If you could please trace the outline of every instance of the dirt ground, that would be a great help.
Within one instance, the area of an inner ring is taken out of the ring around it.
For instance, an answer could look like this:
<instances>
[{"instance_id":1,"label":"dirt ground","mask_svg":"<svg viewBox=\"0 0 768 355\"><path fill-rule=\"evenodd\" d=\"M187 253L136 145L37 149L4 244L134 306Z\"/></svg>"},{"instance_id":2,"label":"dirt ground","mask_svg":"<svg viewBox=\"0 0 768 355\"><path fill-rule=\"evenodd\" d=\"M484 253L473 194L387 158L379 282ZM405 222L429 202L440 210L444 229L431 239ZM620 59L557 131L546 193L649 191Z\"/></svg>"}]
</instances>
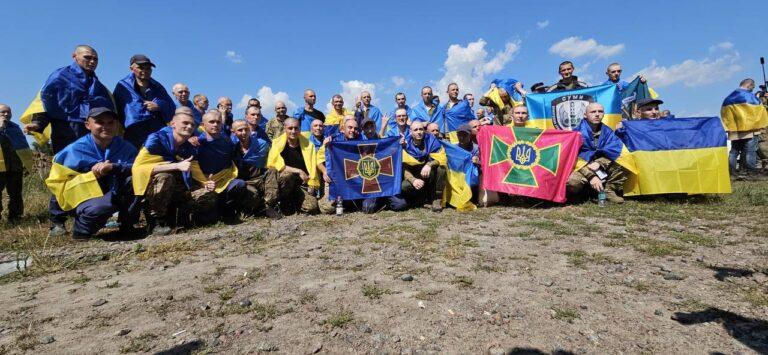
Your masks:
<instances>
[{"instance_id":1,"label":"dirt ground","mask_svg":"<svg viewBox=\"0 0 768 355\"><path fill-rule=\"evenodd\" d=\"M191 353L236 353L269 352L305 354L318 353L595 353L768 353L768 229L766 225L766 195L749 195L756 185L746 184L731 197L699 200L653 199L600 208L591 203L574 206L540 208L498 206L464 213L449 210L436 214L424 209L368 215L357 213L340 216L291 216L274 223L258 217L233 226L219 225L165 237L148 237L131 241L96 240L57 247L47 256L70 263L51 271L5 276L0 281L0 353L125 353L136 352Z\"/></svg>"}]
</instances>

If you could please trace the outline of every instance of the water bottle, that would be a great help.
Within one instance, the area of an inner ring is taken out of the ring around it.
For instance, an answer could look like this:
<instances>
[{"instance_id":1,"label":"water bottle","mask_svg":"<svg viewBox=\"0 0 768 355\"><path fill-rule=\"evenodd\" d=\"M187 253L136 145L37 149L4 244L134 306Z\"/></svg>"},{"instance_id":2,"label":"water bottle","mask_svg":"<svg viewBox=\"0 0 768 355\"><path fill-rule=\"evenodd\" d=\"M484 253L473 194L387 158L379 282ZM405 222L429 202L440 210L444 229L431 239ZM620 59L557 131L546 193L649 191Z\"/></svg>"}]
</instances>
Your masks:
<instances>
[{"instance_id":1,"label":"water bottle","mask_svg":"<svg viewBox=\"0 0 768 355\"><path fill-rule=\"evenodd\" d=\"M598 206L601 207L605 207L606 203L606 194L604 190L598 192Z\"/></svg>"},{"instance_id":2,"label":"water bottle","mask_svg":"<svg viewBox=\"0 0 768 355\"><path fill-rule=\"evenodd\" d=\"M341 196L337 196L336 201L336 214L337 216L341 216L343 214L344 210L343 205L343 201Z\"/></svg>"}]
</instances>

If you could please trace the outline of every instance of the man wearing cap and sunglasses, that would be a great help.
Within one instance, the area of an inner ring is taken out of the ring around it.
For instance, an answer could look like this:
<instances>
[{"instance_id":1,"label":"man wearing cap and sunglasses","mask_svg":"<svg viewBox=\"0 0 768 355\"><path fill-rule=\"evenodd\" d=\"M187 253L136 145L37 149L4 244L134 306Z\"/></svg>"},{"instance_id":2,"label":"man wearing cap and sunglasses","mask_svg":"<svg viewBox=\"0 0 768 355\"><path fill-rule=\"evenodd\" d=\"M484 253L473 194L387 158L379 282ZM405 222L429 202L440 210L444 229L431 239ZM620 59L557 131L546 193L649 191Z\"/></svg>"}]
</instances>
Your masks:
<instances>
[{"instance_id":1,"label":"man wearing cap and sunglasses","mask_svg":"<svg viewBox=\"0 0 768 355\"><path fill-rule=\"evenodd\" d=\"M152 71L155 66L148 57L142 54L136 54L130 58L130 74L118 82L114 91L114 95L118 116L125 129L123 138L139 149L150 134L155 132L164 127L171 121L175 111L175 104L163 86L152 78Z\"/></svg>"}]
</instances>

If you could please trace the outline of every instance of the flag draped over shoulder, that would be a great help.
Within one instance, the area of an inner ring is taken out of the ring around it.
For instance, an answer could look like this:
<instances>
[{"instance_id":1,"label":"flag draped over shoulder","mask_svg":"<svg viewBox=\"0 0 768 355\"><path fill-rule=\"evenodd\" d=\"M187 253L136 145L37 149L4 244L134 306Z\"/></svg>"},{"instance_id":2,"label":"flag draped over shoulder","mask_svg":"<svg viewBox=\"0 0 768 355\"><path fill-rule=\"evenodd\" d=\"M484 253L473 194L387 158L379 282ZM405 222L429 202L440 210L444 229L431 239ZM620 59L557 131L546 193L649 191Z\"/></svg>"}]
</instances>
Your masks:
<instances>
[{"instance_id":1,"label":"flag draped over shoulder","mask_svg":"<svg viewBox=\"0 0 768 355\"><path fill-rule=\"evenodd\" d=\"M191 176L194 180L202 184L206 183L210 179L215 182L215 192L220 193L225 190L229 183L238 176L238 170L234 162L234 144L228 136L223 135L218 138L207 139L207 134L203 133L198 136L200 145L197 148L197 157L196 161L192 163L190 168Z\"/></svg>"},{"instance_id":2,"label":"flag draped over shoulder","mask_svg":"<svg viewBox=\"0 0 768 355\"><path fill-rule=\"evenodd\" d=\"M673 193L702 194L707 193L731 193L728 162L727 137L718 116L707 118L685 118L650 120L633 120L624 122L621 137L634 158L638 172L630 175L624 186L624 194L628 196Z\"/></svg>"},{"instance_id":3,"label":"flag draped over shoulder","mask_svg":"<svg viewBox=\"0 0 768 355\"><path fill-rule=\"evenodd\" d=\"M0 131L0 135L5 135L10 141L12 148L19 158L27 171L32 171L33 166L32 159L32 153L28 145L25 137L20 127L16 123L8 121L4 130ZM2 149L0 149L0 172L4 172L7 171L6 161L7 157L4 157Z\"/></svg>"},{"instance_id":4,"label":"flag draped over shoulder","mask_svg":"<svg viewBox=\"0 0 768 355\"><path fill-rule=\"evenodd\" d=\"M761 103L753 93L747 90L739 88L731 93L723 102L721 110L722 121L726 131L731 132L748 132L763 128L768 126L768 111Z\"/></svg>"},{"instance_id":5,"label":"flag draped over shoulder","mask_svg":"<svg viewBox=\"0 0 768 355\"><path fill-rule=\"evenodd\" d=\"M496 85L498 87L504 88L511 97L513 101L520 102L524 101L521 95L515 88L515 86L519 81L513 78L501 79L496 78L491 83ZM503 108L503 105L499 106Z\"/></svg>"},{"instance_id":6,"label":"flag draped over shoulder","mask_svg":"<svg viewBox=\"0 0 768 355\"><path fill-rule=\"evenodd\" d=\"M488 190L537 198L562 203L566 198L565 190L566 182L572 170L582 142L581 135L577 132L558 130L514 127L483 126L478 134L481 156L483 186Z\"/></svg>"},{"instance_id":7,"label":"flag draped over shoulder","mask_svg":"<svg viewBox=\"0 0 768 355\"><path fill-rule=\"evenodd\" d=\"M469 152L453 144L443 141L441 141L446 157L446 165L447 183L443 197L443 201L453 206L459 211L468 211L473 210L477 207L471 202L472 196L472 186L478 185L478 169L472 162L472 154Z\"/></svg>"},{"instance_id":8,"label":"flag draped over shoulder","mask_svg":"<svg viewBox=\"0 0 768 355\"><path fill-rule=\"evenodd\" d=\"M393 196L400 193L402 178L402 148L399 143L399 138L394 137L375 140L334 140L328 143L325 150L327 172L333 181L329 187L329 199L334 199L339 195L345 200L352 200Z\"/></svg>"},{"instance_id":9,"label":"flag draped over shoulder","mask_svg":"<svg viewBox=\"0 0 768 355\"><path fill-rule=\"evenodd\" d=\"M149 135L143 146L140 150L132 168L132 182L135 195L140 196L144 195L150 181L154 167L161 164L173 163L191 157L195 158L196 150L189 142L185 142L178 147L174 145L173 131L172 127L164 127L158 131ZM190 187L190 172L184 172L182 176L187 187Z\"/></svg>"},{"instance_id":10,"label":"flag draped over shoulder","mask_svg":"<svg viewBox=\"0 0 768 355\"><path fill-rule=\"evenodd\" d=\"M616 132L603 123L600 127L601 132L596 145L592 138L593 136L592 129L587 120L582 120L576 130L581 134L583 142L578 155L578 160L575 169L580 169L595 158L604 157L617 163L629 171L637 173L637 169L633 157L623 143Z\"/></svg>"},{"instance_id":11,"label":"flag draped over shoulder","mask_svg":"<svg viewBox=\"0 0 768 355\"><path fill-rule=\"evenodd\" d=\"M103 153L96 145L90 133L69 145L55 155L49 175L45 182L49 189L56 198L59 204L64 211L72 210L81 203L89 199L103 196L103 192L99 183L91 169L96 163L108 161L114 164L132 164L137 155L136 149L130 144L124 141L119 137L114 137L109 147Z\"/></svg>"},{"instance_id":12,"label":"flag draped over shoulder","mask_svg":"<svg viewBox=\"0 0 768 355\"><path fill-rule=\"evenodd\" d=\"M603 105L605 112L603 122L613 129L622 117L621 95L616 85L610 84L573 90L546 93L530 94L526 95L526 103L529 113L529 121L527 126L541 129L550 128L569 130L575 129L584 117L586 112L586 108L589 103L597 102Z\"/></svg>"},{"instance_id":13,"label":"flag draped over shoulder","mask_svg":"<svg viewBox=\"0 0 768 355\"><path fill-rule=\"evenodd\" d=\"M158 118L164 123L170 122L175 112L175 104L163 86L154 79L150 79L149 85L143 96L138 93L135 88L135 75L132 73L119 81L114 90L117 112L121 120L123 127L127 128L135 124L144 122L154 118ZM144 100L153 101L160 107L160 111L149 111L144 104Z\"/></svg>"},{"instance_id":14,"label":"flag draped over shoulder","mask_svg":"<svg viewBox=\"0 0 768 355\"><path fill-rule=\"evenodd\" d=\"M316 188L320 186L320 180L317 171L317 154L315 146L307 138L302 135L298 135L299 144L304 162L309 175L308 186ZM287 145L287 134L280 134L272 143L267 160L267 168L273 168L280 172L285 168L286 164L281 154Z\"/></svg>"},{"instance_id":15,"label":"flag draped over shoulder","mask_svg":"<svg viewBox=\"0 0 768 355\"><path fill-rule=\"evenodd\" d=\"M460 125L466 124L475 119L474 113L468 101L469 100L462 100L449 109L445 110L444 115L448 135L452 143L456 143L458 140L456 135L456 131Z\"/></svg>"},{"instance_id":16,"label":"flag draped over shoulder","mask_svg":"<svg viewBox=\"0 0 768 355\"><path fill-rule=\"evenodd\" d=\"M415 121L421 121L429 123L436 123L441 131L441 133L444 129L444 113L445 105L435 105L430 114L430 111L427 107L422 101L411 109L413 110L408 114L412 114L412 116L409 116L412 122Z\"/></svg>"}]
</instances>

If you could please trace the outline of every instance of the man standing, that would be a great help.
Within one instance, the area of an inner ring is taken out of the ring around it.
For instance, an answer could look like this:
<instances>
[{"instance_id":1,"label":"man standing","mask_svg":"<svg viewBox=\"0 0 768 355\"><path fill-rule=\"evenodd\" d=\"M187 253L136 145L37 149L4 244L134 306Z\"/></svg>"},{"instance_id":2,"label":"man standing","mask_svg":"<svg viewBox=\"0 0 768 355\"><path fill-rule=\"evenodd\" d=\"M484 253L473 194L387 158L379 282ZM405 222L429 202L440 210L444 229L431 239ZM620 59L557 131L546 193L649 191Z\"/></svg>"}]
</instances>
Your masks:
<instances>
[{"instance_id":1,"label":"man standing","mask_svg":"<svg viewBox=\"0 0 768 355\"><path fill-rule=\"evenodd\" d=\"M425 123L415 120L410 127L410 139L402 139L403 148L403 172L404 176L401 191L409 205L415 206L431 202L431 208L433 212L442 212L442 201L443 193L446 182L446 157L439 140L425 131Z\"/></svg>"},{"instance_id":2,"label":"man standing","mask_svg":"<svg viewBox=\"0 0 768 355\"><path fill-rule=\"evenodd\" d=\"M444 107L437 104L431 87L426 86L421 89L421 96L422 100L418 105L413 108L413 115L408 116L414 121L420 121L428 123L435 123L438 127L443 127L444 114Z\"/></svg>"},{"instance_id":3,"label":"man standing","mask_svg":"<svg viewBox=\"0 0 768 355\"><path fill-rule=\"evenodd\" d=\"M272 141L276 140L284 131L284 121L288 118L287 113L287 107L283 101L277 101L275 105L275 110L276 114L275 118L271 120L267 123L266 132L268 138Z\"/></svg>"},{"instance_id":4,"label":"man standing","mask_svg":"<svg viewBox=\"0 0 768 355\"><path fill-rule=\"evenodd\" d=\"M526 106L515 106L512 111L513 120L510 126L519 127L525 127L528 121L529 117L528 110Z\"/></svg>"},{"instance_id":5,"label":"man standing","mask_svg":"<svg viewBox=\"0 0 768 355\"><path fill-rule=\"evenodd\" d=\"M358 124L362 126L362 122L368 119L374 122L376 131L382 126L382 113L379 108L371 104L372 96L370 92L366 91L362 91L360 97L360 101L356 102L356 107L355 116L358 121Z\"/></svg>"},{"instance_id":6,"label":"man standing","mask_svg":"<svg viewBox=\"0 0 768 355\"><path fill-rule=\"evenodd\" d=\"M24 209L24 203L22 195L23 179L23 175L24 169L31 170L31 157L28 144L24 135L19 125L11 121L12 115L11 109L8 105L0 104L0 212L2 212L2 194L3 190L7 191L8 197L8 221L12 223L16 221L23 215Z\"/></svg>"},{"instance_id":7,"label":"man standing","mask_svg":"<svg viewBox=\"0 0 768 355\"><path fill-rule=\"evenodd\" d=\"M229 134L224 133L221 115L217 110L203 114L203 128L204 132L200 134L198 140L200 145L197 149L197 164L192 164L192 178L204 186L209 180L215 183L214 191L217 195L217 205L215 210L208 211L213 216L220 214L223 220L227 223L237 222L239 214L243 208L241 196L246 192L246 185L244 181L237 178L238 171L234 161L235 148Z\"/></svg>"},{"instance_id":8,"label":"man standing","mask_svg":"<svg viewBox=\"0 0 768 355\"><path fill-rule=\"evenodd\" d=\"M757 152L760 132L768 123L768 112L753 92L755 88L755 80L748 78L741 81L739 87L735 90L724 100L721 110L721 114L728 134L728 138L731 142L731 148L729 156L729 163L731 174L736 174L740 167L748 175L757 175Z\"/></svg>"},{"instance_id":9,"label":"man standing","mask_svg":"<svg viewBox=\"0 0 768 355\"><path fill-rule=\"evenodd\" d=\"M181 209L182 214L210 211L216 206L215 181L207 181L202 184L191 178L191 169L196 160L196 149L187 141L195 134L194 117L186 113L176 113L169 126L149 135L135 160L132 170L132 178L134 193L138 196L144 196L149 212L148 218L154 219L151 235L166 235L171 233L175 209Z\"/></svg>"},{"instance_id":10,"label":"man standing","mask_svg":"<svg viewBox=\"0 0 768 355\"><path fill-rule=\"evenodd\" d=\"M285 132L272 142L267 162L267 168L275 169L278 173L278 194L280 202L280 208L282 212L289 215L298 211L309 214L314 214L318 212L318 204L315 194L320 182L317 175L316 152L314 145L300 133L300 122L294 118L287 118L284 122Z\"/></svg>"},{"instance_id":11,"label":"man standing","mask_svg":"<svg viewBox=\"0 0 768 355\"><path fill-rule=\"evenodd\" d=\"M400 109L405 109L408 118L413 116L413 112L410 107L406 103L406 97L404 93L400 92L395 95L396 107L386 115L382 119L382 126L387 126L387 132L393 130L397 124L396 120L391 119L396 117L396 111ZM405 130L410 130L407 126ZM407 123L410 124L410 122Z\"/></svg>"},{"instance_id":12,"label":"man standing","mask_svg":"<svg viewBox=\"0 0 768 355\"><path fill-rule=\"evenodd\" d=\"M607 79L602 85L611 84L616 85L619 91L622 91L630 84L625 81L621 80L620 75L621 77L622 69L619 63L611 63L606 70ZM646 83L646 79L642 76L640 76L640 83Z\"/></svg>"},{"instance_id":13,"label":"man standing","mask_svg":"<svg viewBox=\"0 0 768 355\"><path fill-rule=\"evenodd\" d=\"M458 84L454 83L450 83L447 88L448 99L450 99L445 103L445 107L444 110L447 111L460 102L458 98L459 90Z\"/></svg>"},{"instance_id":14,"label":"man standing","mask_svg":"<svg viewBox=\"0 0 768 355\"><path fill-rule=\"evenodd\" d=\"M326 115L325 126L327 136L330 136L340 131L343 121L344 117L348 116L352 116L355 114L344 107L344 101L343 97L339 94L335 94L331 100L332 110Z\"/></svg>"},{"instance_id":15,"label":"man standing","mask_svg":"<svg viewBox=\"0 0 768 355\"><path fill-rule=\"evenodd\" d=\"M86 239L97 233L114 213L119 211L118 217L121 233L131 237L133 224L138 220L138 201L131 187L131 170L137 151L135 147L115 135L120 125L117 116L111 109L95 107L90 110L84 126L91 132L80 138L60 151L54 158L49 177L45 181L49 189L57 198L58 202L64 211L74 210L75 216L72 234L74 239Z\"/></svg>"},{"instance_id":16,"label":"man standing","mask_svg":"<svg viewBox=\"0 0 768 355\"><path fill-rule=\"evenodd\" d=\"M495 125L509 125L512 121L512 111L514 104L510 95L504 88L497 87L493 83L490 91L480 99L479 104L486 107L490 110L491 117L485 117L486 121ZM499 104L488 95L494 92L492 91L497 89L501 103Z\"/></svg>"},{"instance_id":17,"label":"man standing","mask_svg":"<svg viewBox=\"0 0 768 355\"><path fill-rule=\"evenodd\" d=\"M570 61L565 61L560 64L558 69L561 79L555 84L546 89L546 92L563 91L568 90L572 90L582 88L586 88L587 84L583 82L579 81L577 76L573 75L575 69L573 63Z\"/></svg>"},{"instance_id":18,"label":"man standing","mask_svg":"<svg viewBox=\"0 0 768 355\"><path fill-rule=\"evenodd\" d=\"M84 124L90 108L95 107L115 108L108 89L101 83L95 73L98 63L98 54L92 47L85 45L78 45L72 55L74 61L71 65L57 69L47 79L40 92L39 99L35 100L28 110L31 114L26 115L19 120L25 124L24 131L28 134L42 134L50 124L50 140L53 153L57 153L79 138L89 133ZM55 196L51 196L49 207L49 217L51 224L50 237L63 236L67 232L65 228L66 214L57 203Z\"/></svg>"},{"instance_id":19,"label":"man standing","mask_svg":"<svg viewBox=\"0 0 768 355\"><path fill-rule=\"evenodd\" d=\"M429 123L426 125L426 129L427 133L433 136L437 139L441 139L440 129L439 128L438 124L434 123Z\"/></svg>"},{"instance_id":20,"label":"man standing","mask_svg":"<svg viewBox=\"0 0 768 355\"><path fill-rule=\"evenodd\" d=\"M245 113L245 120L250 127L250 132L259 135L264 138L267 138L266 132L267 122L267 118L261 114L261 108L257 106L247 106Z\"/></svg>"},{"instance_id":21,"label":"man standing","mask_svg":"<svg viewBox=\"0 0 768 355\"><path fill-rule=\"evenodd\" d=\"M176 83L172 88L172 92L174 96L175 100L175 108L183 107L187 107L191 109L195 120L196 125L200 125L202 121L202 115L204 112L199 111L193 103L189 100L190 96L190 91L187 85L183 83Z\"/></svg>"},{"instance_id":22,"label":"man standing","mask_svg":"<svg viewBox=\"0 0 768 355\"><path fill-rule=\"evenodd\" d=\"M402 137L406 139L410 137L410 130L409 126L410 122L410 119L408 115L408 110L405 108L399 108L394 111L395 125L384 132L385 126L382 126L382 130L379 134L385 137Z\"/></svg>"},{"instance_id":23,"label":"man standing","mask_svg":"<svg viewBox=\"0 0 768 355\"><path fill-rule=\"evenodd\" d=\"M658 105L664 104L662 100L648 98L637 100L635 107L637 111L635 115L642 119L658 119L662 118L661 112Z\"/></svg>"},{"instance_id":24,"label":"man standing","mask_svg":"<svg viewBox=\"0 0 768 355\"><path fill-rule=\"evenodd\" d=\"M201 94L196 94L193 98L195 110L199 112L201 119L203 114L208 110L209 105L209 101L207 97L205 95Z\"/></svg>"},{"instance_id":25,"label":"man standing","mask_svg":"<svg viewBox=\"0 0 768 355\"><path fill-rule=\"evenodd\" d=\"M258 214L264 213L270 219L278 219L282 218L277 205L278 197L276 193L278 189L277 177L278 175L276 169L266 169L266 162L270 147L270 141L251 132L249 124L243 120L234 120L232 131L238 140L235 149L235 160L238 171L238 179L245 180L248 196L245 200L245 213Z\"/></svg>"},{"instance_id":26,"label":"man standing","mask_svg":"<svg viewBox=\"0 0 768 355\"><path fill-rule=\"evenodd\" d=\"M473 109L475 101L474 100L474 95L470 93L468 93L463 96L463 99L468 101L471 109L472 107Z\"/></svg>"},{"instance_id":27,"label":"man standing","mask_svg":"<svg viewBox=\"0 0 768 355\"><path fill-rule=\"evenodd\" d=\"M314 91L310 89L306 89L303 97L305 102L304 106L297 109L294 114L293 117L299 120L301 128L301 133L309 133L311 130L311 125L313 120L317 119L325 123L325 115L320 111L315 109L314 106L316 102L316 95Z\"/></svg>"},{"instance_id":28,"label":"man standing","mask_svg":"<svg viewBox=\"0 0 768 355\"><path fill-rule=\"evenodd\" d=\"M583 143L578 156L587 164L579 169L572 172L567 182L567 194L573 199L580 198L585 187L589 187L596 192L605 191L606 199L613 203L623 203L624 199L617 192L621 190L626 177L624 170L615 160L621 155L622 143L610 128L601 122L604 116L604 107L598 103L590 103L586 109L586 117L581 122L578 129L582 136Z\"/></svg>"},{"instance_id":29,"label":"man standing","mask_svg":"<svg viewBox=\"0 0 768 355\"><path fill-rule=\"evenodd\" d=\"M155 66L146 55L136 54L130 58L130 74L118 82L114 91L114 95L118 114L125 130L123 138L136 147L141 147L148 136L166 126L173 116L175 111L175 107L172 100L163 86L152 78L152 73Z\"/></svg>"},{"instance_id":30,"label":"man standing","mask_svg":"<svg viewBox=\"0 0 768 355\"><path fill-rule=\"evenodd\" d=\"M233 119L232 109L233 107L232 100L228 97L219 97L217 101L217 110L221 115L223 122L224 128L228 131L231 127Z\"/></svg>"}]
</instances>

